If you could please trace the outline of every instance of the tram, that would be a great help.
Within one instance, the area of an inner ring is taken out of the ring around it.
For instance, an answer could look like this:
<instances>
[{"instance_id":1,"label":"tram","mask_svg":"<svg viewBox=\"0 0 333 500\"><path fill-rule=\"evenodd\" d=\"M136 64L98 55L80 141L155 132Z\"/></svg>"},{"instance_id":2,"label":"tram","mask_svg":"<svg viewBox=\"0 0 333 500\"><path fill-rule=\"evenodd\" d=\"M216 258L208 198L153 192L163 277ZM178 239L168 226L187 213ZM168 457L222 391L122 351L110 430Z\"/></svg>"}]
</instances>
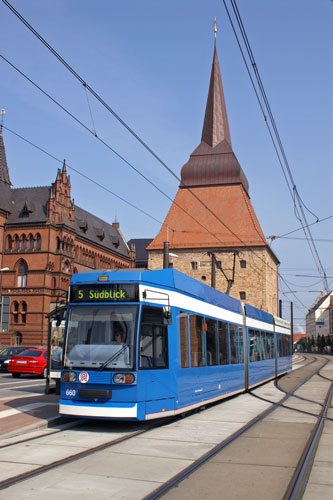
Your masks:
<instances>
[{"instance_id":1,"label":"tram","mask_svg":"<svg viewBox=\"0 0 333 500\"><path fill-rule=\"evenodd\" d=\"M153 271L129 269L123 270L84 272L72 275L66 319L61 379L60 414L64 416L121 420L148 420L180 414L247 390L291 370L291 336L288 322L232 298L174 269L166 269Z\"/></svg>"}]
</instances>

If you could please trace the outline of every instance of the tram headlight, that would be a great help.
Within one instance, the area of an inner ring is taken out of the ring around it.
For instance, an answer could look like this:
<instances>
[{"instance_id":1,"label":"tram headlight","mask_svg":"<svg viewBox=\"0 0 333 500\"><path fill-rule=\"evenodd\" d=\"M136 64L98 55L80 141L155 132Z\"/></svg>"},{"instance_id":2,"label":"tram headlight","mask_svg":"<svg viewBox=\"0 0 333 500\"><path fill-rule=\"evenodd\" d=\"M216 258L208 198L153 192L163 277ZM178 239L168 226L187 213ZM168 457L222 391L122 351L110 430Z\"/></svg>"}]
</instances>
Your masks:
<instances>
[{"instance_id":1,"label":"tram headlight","mask_svg":"<svg viewBox=\"0 0 333 500\"><path fill-rule=\"evenodd\" d=\"M63 381L68 382L75 382L77 380L77 376L76 372L72 371L65 371L62 373L62 377Z\"/></svg>"},{"instance_id":2,"label":"tram headlight","mask_svg":"<svg viewBox=\"0 0 333 500\"><path fill-rule=\"evenodd\" d=\"M114 383L119 384L131 384L134 382L135 378L133 374L129 373L116 373L113 378Z\"/></svg>"}]
</instances>

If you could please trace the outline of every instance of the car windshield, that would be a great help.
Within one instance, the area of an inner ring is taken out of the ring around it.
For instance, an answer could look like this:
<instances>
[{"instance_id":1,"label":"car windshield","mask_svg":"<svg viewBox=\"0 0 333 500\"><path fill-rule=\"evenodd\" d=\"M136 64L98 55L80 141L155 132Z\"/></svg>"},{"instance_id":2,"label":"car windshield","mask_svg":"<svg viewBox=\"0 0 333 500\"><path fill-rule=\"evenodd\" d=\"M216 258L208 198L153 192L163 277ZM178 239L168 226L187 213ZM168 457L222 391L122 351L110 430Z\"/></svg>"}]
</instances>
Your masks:
<instances>
[{"instance_id":1,"label":"car windshield","mask_svg":"<svg viewBox=\"0 0 333 500\"><path fill-rule=\"evenodd\" d=\"M116 369L132 369L134 361L134 335L136 327L138 312L138 305L104 305L74 306L69 310L67 329L64 368Z\"/></svg>"}]
</instances>

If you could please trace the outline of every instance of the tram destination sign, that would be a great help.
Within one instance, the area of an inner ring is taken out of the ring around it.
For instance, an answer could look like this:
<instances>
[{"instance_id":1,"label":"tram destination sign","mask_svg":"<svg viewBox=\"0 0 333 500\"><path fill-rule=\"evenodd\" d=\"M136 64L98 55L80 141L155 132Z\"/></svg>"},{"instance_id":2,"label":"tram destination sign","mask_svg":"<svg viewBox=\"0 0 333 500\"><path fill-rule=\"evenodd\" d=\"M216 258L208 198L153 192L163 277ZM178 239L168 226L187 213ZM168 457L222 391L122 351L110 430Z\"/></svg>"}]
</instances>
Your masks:
<instances>
[{"instance_id":1,"label":"tram destination sign","mask_svg":"<svg viewBox=\"0 0 333 500\"><path fill-rule=\"evenodd\" d=\"M105 283L101 284L79 285L72 285L70 289L70 302L74 303L95 302L138 302L139 298L139 289L138 284L124 284Z\"/></svg>"}]
</instances>

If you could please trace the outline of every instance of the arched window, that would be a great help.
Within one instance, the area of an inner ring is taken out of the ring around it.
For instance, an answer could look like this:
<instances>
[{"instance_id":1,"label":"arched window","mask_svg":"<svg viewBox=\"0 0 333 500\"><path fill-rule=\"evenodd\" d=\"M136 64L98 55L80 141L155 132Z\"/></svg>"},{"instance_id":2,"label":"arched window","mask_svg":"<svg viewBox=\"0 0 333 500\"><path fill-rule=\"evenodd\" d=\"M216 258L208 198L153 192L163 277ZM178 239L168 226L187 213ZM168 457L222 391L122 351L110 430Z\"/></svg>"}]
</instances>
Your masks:
<instances>
[{"instance_id":1,"label":"arched window","mask_svg":"<svg viewBox=\"0 0 333 500\"><path fill-rule=\"evenodd\" d=\"M16 324L19 322L19 305L17 301L14 301L13 304L12 315L13 313L13 323Z\"/></svg>"},{"instance_id":2,"label":"arched window","mask_svg":"<svg viewBox=\"0 0 333 500\"><path fill-rule=\"evenodd\" d=\"M37 250L40 250L41 248L41 237L39 233L37 233L36 237L37 247L36 245Z\"/></svg>"},{"instance_id":3,"label":"arched window","mask_svg":"<svg viewBox=\"0 0 333 500\"><path fill-rule=\"evenodd\" d=\"M9 235L7 239L7 248L8 250L12 250L13 241L11 236Z\"/></svg>"},{"instance_id":4,"label":"arched window","mask_svg":"<svg viewBox=\"0 0 333 500\"><path fill-rule=\"evenodd\" d=\"M32 234L29 234L29 249L33 249L34 247L34 239Z\"/></svg>"},{"instance_id":5,"label":"arched window","mask_svg":"<svg viewBox=\"0 0 333 500\"><path fill-rule=\"evenodd\" d=\"M26 287L27 283L27 275L28 267L25 261L23 259L20 263L18 270L18 275L17 286L20 287Z\"/></svg>"},{"instance_id":6,"label":"arched window","mask_svg":"<svg viewBox=\"0 0 333 500\"><path fill-rule=\"evenodd\" d=\"M17 251L20 247L20 241L18 235L15 235L15 248Z\"/></svg>"},{"instance_id":7,"label":"arched window","mask_svg":"<svg viewBox=\"0 0 333 500\"><path fill-rule=\"evenodd\" d=\"M27 239L25 234L23 234L22 237L22 246L25 251L27 247Z\"/></svg>"},{"instance_id":8,"label":"arched window","mask_svg":"<svg viewBox=\"0 0 333 500\"><path fill-rule=\"evenodd\" d=\"M57 250L60 250L61 245L61 241L59 237L56 238L57 242Z\"/></svg>"},{"instance_id":9,"label":"arched window","mask_svg":"<svg viewBox=\"0 0 333 500\"><path fill-rule=\"evenodd\" d=\"M63 271L69 273L70 273L70 263L66 260L63 265Z\"/></svg>"},{"instance_id":10,"label":"arched window","mask_svg":"<svg viewBox=\"0 0 333 500\"><path fill-rule=\"evenodd\" d=\"M26 324L26 318L27 306L26 302L22 301L21 304L21 322L24 324Z\"/></svg>"},{"instance_id":11,"label":"arched window","mask_svg":"<svg viewBox=\"0 0 333 500\"><path fill-rule=\"evenodd\" d=\"M73 274L79 273L78 272L78 271L76 267L75 266L73 270Z\"/></svg>"}]
</instances>

